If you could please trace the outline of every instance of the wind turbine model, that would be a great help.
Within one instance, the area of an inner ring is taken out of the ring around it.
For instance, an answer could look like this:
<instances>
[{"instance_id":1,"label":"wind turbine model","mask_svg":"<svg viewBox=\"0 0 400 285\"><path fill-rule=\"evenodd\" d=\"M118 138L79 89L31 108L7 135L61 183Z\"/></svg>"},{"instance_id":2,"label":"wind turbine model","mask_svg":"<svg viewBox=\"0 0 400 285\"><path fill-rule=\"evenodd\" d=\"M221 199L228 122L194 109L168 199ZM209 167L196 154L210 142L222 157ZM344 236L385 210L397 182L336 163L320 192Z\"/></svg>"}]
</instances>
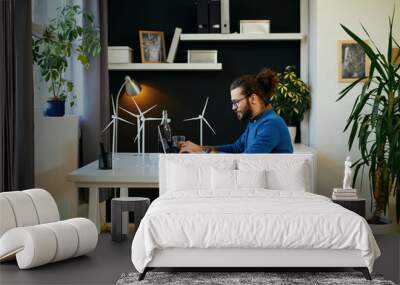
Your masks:
<instances>
[{"instance_id":1,"label":"wind turbine model","mask_svg":"<svg viewBox=\"0 0 400 285\"><path fill-rule=\"evenodd\" d=\"M209 98L210 97L207 97L202 113L196 117L191 118L183 120L186 121L199 120L200 122L200 145L203 145L203 120L215 135L216 134L214 130L204 116Z\"/></svg>"},{"instance_id":2,"label":"wind turbine model","mask_svg":"<svg viewBox=\"0 0 400 285\"><path fill-rule=\"evenodd\" d=\"M155 105L143 112L141 110L133 97L131 97L139 113L140 114L135 114L121 107L120 108L129 114L137 119L137 135L135 138L134 142L138 141L138 153L145 153L145 122L148 121L160 121L163 119L161 118L150 118L149 116L147 119L144 115L148 112L156 107L158 105Z\"/></svg>"},{"instance_id":3,"label":"wind turbine model","mask_svg":"<svg viewBox=\"0 0 400 285\"><path fill-rule=\"evenodd\" d=\"M112 94L111 96L111 100L112 102L113 113L111 116L111 120L109 124L101 131L104 132L112 125L113 125L113 129L112 146L112 158L114 161L116 149L116 145L117 137L116 139L117 134L116 131L117 125L117 121L119 120L126 123L133 125L135 125L134 124L124 119L118 117L116 113L116 110Z\"/></svg>"}]
</instances>

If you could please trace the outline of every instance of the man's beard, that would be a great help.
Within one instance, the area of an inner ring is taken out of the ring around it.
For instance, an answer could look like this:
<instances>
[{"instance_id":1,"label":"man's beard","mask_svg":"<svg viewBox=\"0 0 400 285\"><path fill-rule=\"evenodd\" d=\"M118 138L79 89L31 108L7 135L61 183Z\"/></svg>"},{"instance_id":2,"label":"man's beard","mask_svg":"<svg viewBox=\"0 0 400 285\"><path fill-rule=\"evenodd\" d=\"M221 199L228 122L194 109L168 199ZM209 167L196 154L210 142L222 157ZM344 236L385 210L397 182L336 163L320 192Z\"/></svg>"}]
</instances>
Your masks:
<instances>
[{"instance_id":1,"label":"man's beard","mask_svg":"<svg viewBox=\"0 0 400 285\"><path fill-rule=\"evenodd\" d=\"M236 115L237 117L240 121L244 121L250 119L251 117L251 111L248 104L247 104L244 110L239 112L236 111Z\"/></svg>"}]
</instances>

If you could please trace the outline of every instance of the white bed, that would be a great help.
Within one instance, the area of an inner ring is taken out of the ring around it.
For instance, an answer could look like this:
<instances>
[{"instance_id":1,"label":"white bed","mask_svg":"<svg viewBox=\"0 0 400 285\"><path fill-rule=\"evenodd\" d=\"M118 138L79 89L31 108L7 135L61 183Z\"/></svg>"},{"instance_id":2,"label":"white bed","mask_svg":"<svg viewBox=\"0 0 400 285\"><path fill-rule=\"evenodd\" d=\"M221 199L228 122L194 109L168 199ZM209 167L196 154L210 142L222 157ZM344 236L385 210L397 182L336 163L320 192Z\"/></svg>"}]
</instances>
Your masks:
<instances>
[{"instance_id":1,"label":"white bed","mask_svg":"<svg viewBox=\"0 0 400 285\"><path fill-rule=\"evenodd\" d=\"M132 262L143 278L147 270L156 267L342 267L352 267L361 269L367 279L372 269L374 260L381 254L368 225L364 219L334 203L325 197L313 194L313 165L311 156L302 154L294 155L261 154L253 155L174 155L168 154L160 156L160 197L153 202L137 230L132 246Z\"/></svg>"}]
</instances>

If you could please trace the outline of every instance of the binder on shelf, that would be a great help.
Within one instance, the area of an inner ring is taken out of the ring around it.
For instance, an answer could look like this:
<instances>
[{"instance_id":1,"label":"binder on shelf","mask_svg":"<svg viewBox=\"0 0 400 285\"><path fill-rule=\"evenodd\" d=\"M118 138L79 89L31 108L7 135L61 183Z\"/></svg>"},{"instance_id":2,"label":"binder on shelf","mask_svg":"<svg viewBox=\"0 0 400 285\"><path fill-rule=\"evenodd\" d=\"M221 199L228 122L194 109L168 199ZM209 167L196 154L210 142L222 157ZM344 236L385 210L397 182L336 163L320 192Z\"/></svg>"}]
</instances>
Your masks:
<instances>
[{"instance_id":1,"label":"binder on shelf","mask_svg":"<svg viewBox=\"0 0 400 285\"><path fill-rule=\"evenodd\" d=\"M212 33L221 33L221 0L210 0L208 5L209 11L209 32Z\"/></svg>"},{"instance_id":2,"label":"binder on shelf","mask_svg":"<svg viewBox=\"0 0 400 285\"><path fill-rule=\"evenodd\" d=\"M208 6L208 0L198 0L194 3L196 4L197 14L197 32L200 33L208 33L209 27L208 29L209 20L208 15L209 17Z\"/></svg>"},{"instance_id":3,"label":"binder on shelf","mask_svg":"<svg viewBox=\"0 0 400 285\"><path fill-rule=\"evenodd\" d=\"M225 34L229 34L230 32L230 9L229 0L221 0L221 33Z\"/></svg>"},{"instance_id":4,"label":"binder on shelf","mask_svg":"<svg viewBox=\"0 0 400 285\"><path fill-rule=\"evenodd\" d=\"M180 38L180 34L182 33L182 29L177 27L175 30L173 37L168 54L167 60L167 63L172 63L174 62Z\"/></svg>"}]
</instances>

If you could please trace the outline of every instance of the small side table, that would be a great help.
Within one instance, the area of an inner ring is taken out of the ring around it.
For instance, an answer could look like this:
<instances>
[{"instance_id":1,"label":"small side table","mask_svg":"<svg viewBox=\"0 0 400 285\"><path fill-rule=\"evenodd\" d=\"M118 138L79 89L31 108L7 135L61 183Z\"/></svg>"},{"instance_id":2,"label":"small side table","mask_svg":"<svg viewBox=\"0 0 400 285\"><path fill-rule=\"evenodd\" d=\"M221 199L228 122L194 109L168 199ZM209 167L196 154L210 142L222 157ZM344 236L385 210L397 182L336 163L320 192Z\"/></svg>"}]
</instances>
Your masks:
<instances>
[{"instance_id":1,"label":"small side table","mask_svg":"<svg viewBox=\"0 0 400 285\"><path fill-rule=\"evenodd\" d=\"M123 241L127 236L122 234L122 213L127 212L134 211L134 215L135 231L138 228L141 220L144 216L150 204L150 199L141 197L122 197L118 198L113 198L111 202L111 219L112 225L111 232L113 241Z\"/></svg>"},{"instance_id":2,"label":"small side table","mask_svg":"<svg viewBox=\"0 0 400 285\"><path fill-rule=\"evenodd\" d=\"M332 199L333 202L338 204L345 208L354 212L361 216L361 217L366 218L366 200L361 198L354 200L340 200Z\"/></svg>"}]
</instances>

